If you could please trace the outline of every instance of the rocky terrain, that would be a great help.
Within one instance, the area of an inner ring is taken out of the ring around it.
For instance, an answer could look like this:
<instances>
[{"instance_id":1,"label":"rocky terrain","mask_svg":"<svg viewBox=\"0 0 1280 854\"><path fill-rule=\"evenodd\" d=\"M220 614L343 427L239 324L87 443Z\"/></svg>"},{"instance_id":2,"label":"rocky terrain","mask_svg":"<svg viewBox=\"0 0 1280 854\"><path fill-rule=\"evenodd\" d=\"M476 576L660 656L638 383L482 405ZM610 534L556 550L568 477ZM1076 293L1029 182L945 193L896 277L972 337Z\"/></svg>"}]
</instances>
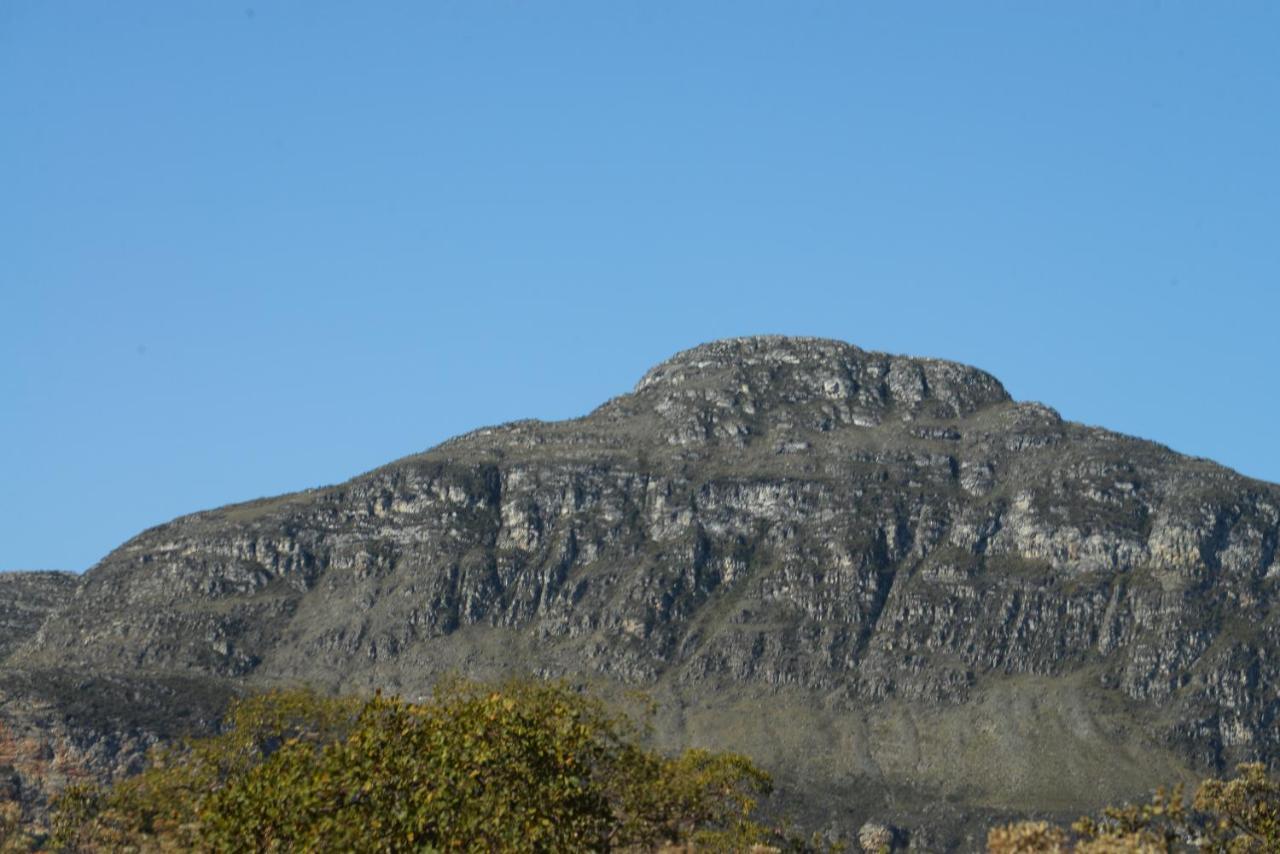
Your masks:
<instances>
[{"instance_id":1,"label":"rocky terrain","mask_svg":"<svg viewBox=\"0 0 1280 854\"><path fill-rule=\"evenodd\" d=\"M0 573L0 661L8 656L16 646L33 635L53 608L64 603L73 593L79 578L74 573L49 571Z\"/></svg>"},{"instance_id":2,"label":"rocky terrain","mask_svg":"<svg viewBox=\"0 0 1280 854\"><path fill-rule=\"evenodd\" d=\"M486 676L513 671L568 676L612 693L642 687L660 703L654 736L662 742L746 751L779 777L786 807L809 825L851 838L869 817L901 828L897 842L928 850L968 849L991 817L1033 813L1065 817L1249 758L1280 762L1279 488L1141 440L1064 421L1047 405L1013 401L994 376L956 363L886 355L823 339L750 338L715 342L679 354L648 372L632 391L571 422L524 421L474 432L335 486L194 514L147 531L122 545L76 583L28 579L0 614L0 769L35 802L70 776L126 774L148 743L209 724L231 691L303 682L343 691L382 689L419 696L444 672Z\"/></svg>"}]
</instances>

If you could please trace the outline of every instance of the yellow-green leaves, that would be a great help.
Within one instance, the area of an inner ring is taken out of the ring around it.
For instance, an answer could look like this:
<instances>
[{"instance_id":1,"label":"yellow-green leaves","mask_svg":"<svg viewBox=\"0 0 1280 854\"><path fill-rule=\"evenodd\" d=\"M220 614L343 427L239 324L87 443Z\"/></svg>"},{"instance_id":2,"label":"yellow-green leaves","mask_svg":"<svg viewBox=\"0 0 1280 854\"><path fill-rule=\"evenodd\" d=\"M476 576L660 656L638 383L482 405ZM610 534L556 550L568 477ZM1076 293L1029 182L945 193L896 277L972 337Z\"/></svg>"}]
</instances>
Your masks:
<instances>
[{"instance_id":1,"label":"yellow-green leaves","mask_svg":"<svg viewBox=\"0 0 1280 854\"><path fill-rule=\"evenodd\" d=\"M993 829L988 836L988 850L994 854L1025 854L1071 852L1075 854L1164 854L1175 851L1192 850L1217 854L1273 854L1280 851L1280 781L1269 777L1261 764L1239 765L1236 778L1226 781L1215 779L1203 781L1189 800L1180 785L1171 791L1158 790L1149 804L1107 808L1100 819L1082 818L1072 826L1073 835L1043 822L1022 822Z\"/></svg>"},{"instance_id":2,"label":"yellow-green leaves","mask_svg":"<svg viewBox=\"0 0 1280 854\"><path fill-rule=\"evenodd\" d=\"M142 774L107 791L81 790L67 794L57 806L55 843L82 849L108 848L291 851L315 850L376 851L601 850L692 843L711 848L738 849L768 838L765 829L751 821L757 798L771 789L768 777L743 757L695 750L670 758L640 747L630 721L564 685L514 680L497 686L455 682L442 686L428 703L413 704L379 695L367 700L323 698L307 692L274 693L245 700L230 711L223 734L166 751Z\"/></svg>"}]
</instances>

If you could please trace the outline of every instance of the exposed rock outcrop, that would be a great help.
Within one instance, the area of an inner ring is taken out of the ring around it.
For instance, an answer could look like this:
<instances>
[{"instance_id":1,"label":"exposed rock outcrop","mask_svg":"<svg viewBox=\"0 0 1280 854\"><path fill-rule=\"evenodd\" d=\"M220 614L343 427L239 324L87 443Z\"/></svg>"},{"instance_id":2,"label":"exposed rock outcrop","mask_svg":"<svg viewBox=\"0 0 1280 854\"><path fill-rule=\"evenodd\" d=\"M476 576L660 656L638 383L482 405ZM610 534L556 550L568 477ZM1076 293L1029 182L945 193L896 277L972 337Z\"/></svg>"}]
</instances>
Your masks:
<instances>
[{"instance_id":1,"label":"exposed rock outcrop","mask_svg":"<svg viewBox=\"0 0 1280 854\"><path fill-rule=\"evenodd\" d=\"M52 609L65 603L73 594L80 577L70 572L46 571L17 571L13 572L0 572L0 660L4 659L18 645L33 636Z\"/></svg>"}]
</instances>

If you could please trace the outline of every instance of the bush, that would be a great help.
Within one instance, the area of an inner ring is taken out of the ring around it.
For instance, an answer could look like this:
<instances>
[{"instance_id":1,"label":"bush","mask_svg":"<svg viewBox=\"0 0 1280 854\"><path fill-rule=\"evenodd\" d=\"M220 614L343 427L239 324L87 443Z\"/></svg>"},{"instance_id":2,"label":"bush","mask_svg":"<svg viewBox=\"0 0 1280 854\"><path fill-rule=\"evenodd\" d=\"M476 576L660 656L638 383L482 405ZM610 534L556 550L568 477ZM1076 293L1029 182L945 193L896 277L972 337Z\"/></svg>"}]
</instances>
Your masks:
<instances>
[{"instance_id":1,"label":"bush","mask_svg":"<svg viewBox=\"0 0 1280 854\"><path fill-rule=\"evenodd\" d=\"M0 795L0 854L6 854L31 850L36 845L36 840L29 832L23 820L23 810L20 803L4 795Z\"/></svg>"},{"instance_id":2,"label":"bush","mask_svg":"<svg viewBox=\"0 0 1280 854\"><path fill-rule=\"evenodd\" d=\"M223 733L162 751L145 772L107 789L73 788L57 800L51 825L53 845L78 850L278 850L408 851L425 849L570 851L639 848L692 844L702 848L742 850L771 837L752 817L758 798L771 790L770 778L742 756L694 750L670 758L639 746L635 726L597 701L558 684L514 680L494 687L459 681L439 688L429 702L416 704L380 695L367 700L325 698L303 691L266 694L240 702L229 713Z\"/></svg>"},{"instance_id":3,"label":"bush","mask_svg":"<svg viewBox=\"0 0 1280 854\"><path fill-rule=\"evenodd\" d=\"M1280 781L1268 777L1262 764L1246 764L1238 766L1236 778L1226 781L1212 779L1202 782L1189 802L1181 785L1170 792L1159 790L1149 804L1107 808L1102 819L1083 818L1072 826L1073 835L1044 822L1021 822L990 830L987 849L993 854L1023 854L1073 852L1077 854L1161 854L1178 850L1196 850L1218 854L1259 854L1280 852Z\"/></svg>"}]
</instances>

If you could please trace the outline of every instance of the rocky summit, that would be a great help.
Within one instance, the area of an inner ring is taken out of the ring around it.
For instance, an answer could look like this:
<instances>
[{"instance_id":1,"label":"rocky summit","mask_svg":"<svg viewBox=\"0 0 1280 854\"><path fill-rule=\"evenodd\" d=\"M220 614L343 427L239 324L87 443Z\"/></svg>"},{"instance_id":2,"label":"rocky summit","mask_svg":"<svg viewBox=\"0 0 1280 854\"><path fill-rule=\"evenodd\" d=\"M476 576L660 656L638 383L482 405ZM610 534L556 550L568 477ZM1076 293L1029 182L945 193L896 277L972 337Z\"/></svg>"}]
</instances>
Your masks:
<instances>
[{"instance_id":1,"label":"rocky summit","mask_svg":"<svg viewBox=\"0 0 1280 854\"><path fill-rule=\"evenodd\" d=\"M37 803L69 778L128 774L149 744L211 725L232 693L299 682L342 691L386 690L419 697L445 672L484 677L514 672L567 677L616 696L641 687L657 702L654 736L663 746L694 745L747 752L777 776L784 810L807 826L853 842L870 819L900 844L926 850L972 849L989 821L1012 815L1069 816L1255 758L1280 763L1279 488L1139 439L1065 421L1045 404L1014 401L992 375L952 362L887 355L828 340L758 337L715 342L678 354L584 418L560 422L523 421L476 431L335 486L198 513L140 533L78 579L4 579L0 624L0 776Z\"/></svg>"}]
</instances>

